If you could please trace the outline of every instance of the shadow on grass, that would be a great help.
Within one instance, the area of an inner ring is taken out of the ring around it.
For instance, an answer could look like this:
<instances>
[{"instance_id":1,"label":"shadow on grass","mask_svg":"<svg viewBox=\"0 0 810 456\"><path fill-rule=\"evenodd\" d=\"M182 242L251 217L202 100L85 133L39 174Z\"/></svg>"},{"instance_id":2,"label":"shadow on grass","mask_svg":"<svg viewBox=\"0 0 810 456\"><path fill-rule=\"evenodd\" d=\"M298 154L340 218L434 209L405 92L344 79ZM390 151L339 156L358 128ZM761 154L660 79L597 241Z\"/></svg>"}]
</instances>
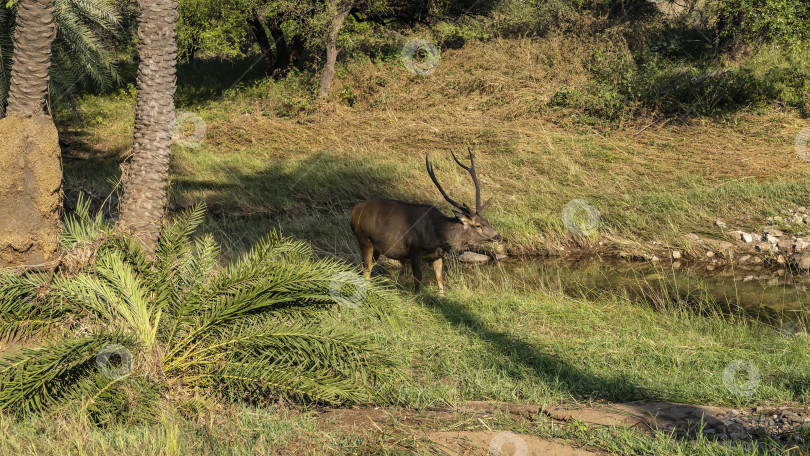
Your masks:
<instances>
[{"instance_id":1,"label":"shadow on grass","mask_svg":"<svg viewBox=\"0 0 810 456\"><path fill-rule=\"evenodd\" d=\"M209 167L205 178L188 171L179 170L173 173L171 210L178 211L204 200L208 209L208 215L201 230L213 233L228 258L238 256L273 229L278 229L284 234L311 241L317 252L351 259L357 248L348 223L350 209L360 201L374 198L413 199L401 185L396 184L402 180L395 175L404 172L393 164L366 161L350 157L334 156L326 151L296 160L273 161L263 168L253 170L223 162L218 168Z\"/></svg>"},{"instance_id":2,"label":"shadow on grass","mask_svg":"<svg viewBox=\"0 0 810 456\"><path fill-rule=\"evenodd\" d=\"M395 185L398 180L394 176L399 170L391 164L374 163L347 157L337 157L323 152L308 156L296 162L276 161L259 170L247 170L237 165L224 164L210 171L206 178L201 178L191 172L176 172L172 183L174 195L173 204L177 207L188 207L201 200L205 201L211 214L218 217L231 216L269 216L281 214L292 216L307 216L317 213L331 212L348 209L360 201L371 198L407 198L407 194Z\"/></svg>"},{"instance_id":3,"label":"shadow on grass","mask_svg":"<svg viewBox=\"0 0 810 456\"><path fill-rule=\"evenodd\" d=\"M656 394L633 383L631 379L620 376L610 378L597 375L575 366L562 359L553 351L537 347L507 332L494 327L480 319L463 304L451 299L422 295L419 299L425 307L443 316L449 324L456 328L460 327L469 331L486 344L490 352L496 356L506 358L518 364L522 364L532 369L540 380L556 387L576 400L593 400L628 401L655 398Z\"/></svg>"},{"instance_id":4,"label":"shadow on grass","mask_svg":"<svg viewBox=\"0 0 810 456\"><path fill-rule=\"evenodd\" d=\"M247 83L264 78L264 69L261 53L242 58L230 60L213 59L198 59L178 65L177 72L178 85L175 97L176 106L186 108L212 101L216 101L222 97L224 92L239 84Z\"/></svg>"}]
</instances>

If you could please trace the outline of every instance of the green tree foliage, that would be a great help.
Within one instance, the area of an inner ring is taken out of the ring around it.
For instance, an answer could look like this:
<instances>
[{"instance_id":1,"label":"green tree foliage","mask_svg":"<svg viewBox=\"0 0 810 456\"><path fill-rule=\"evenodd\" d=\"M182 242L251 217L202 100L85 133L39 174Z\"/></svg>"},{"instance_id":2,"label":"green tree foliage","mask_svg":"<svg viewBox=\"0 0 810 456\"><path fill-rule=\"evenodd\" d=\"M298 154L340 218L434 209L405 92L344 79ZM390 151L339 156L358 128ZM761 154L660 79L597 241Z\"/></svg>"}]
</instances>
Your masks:
<instances>
[{"instance_id":1,"label":"green tree foliage","mask_svg":"<svg viewBox=\"0 0 810 456\"><path fill-rule=\"evenodd\" d=\"M393 364L380 347L336 322L330 313L337 305L329 290L337 273L352 274L345 264L329 259L315 260L308 245L272 234L232 264L220 268L218 261L218 246L209 235L194 240L190 237L204 215L200 206L185 213L163 233L154 261L147 260L137 241L113 236L113 227L99 217L88 217L86 203L80 203L79 217L66 221L63 243L71 248L67 257L91 258L89 268L78 274L56 274L37 273L0 275L0 336L5 339L38 335L44 341L41 347L24 349L0 359L0 408L26 415L80 401L92 412L115 415L185 390L216 392L227 398L256 400L278 395L330 403L353 403L382 399L378 387L394 378ZM368 284L363 307L352 312L357 317L387 318L385 305L395 299L392 291L374 282ZM119 352L116 365L107 365L107 370L121 370L118 376L107 375L96 365L101 349L115 343L133 353L131 370L122 367L128 359Z\"/></svg>"},{"instance_id":2,"label":"green tree foliage","mask_svg":"<svg viewBox=\"0 0 810 456\"><path fill-rule=\"evenodd\" d=\"M129 23L124 17L128 7L128 2L114 2L110 0L55 0L54 20L57 25L57 32L53 47L50 87L51 101L57 101L70 96L71 92L79 88L94 88L107 89L120 81L121 75L117 61L116 50L125 46L127 42L127 27ZM4 103L7 98L13 48L14 25L16 13L16 1L13 0L0 7L0 101Z\"/></svg>"},{"instance_id":3,"label":"green tree foliage","mask_svg":"<svg viewBox=\"0 0 810 456\"><path fill-rule=\"evenodd\" d=\"M797 46L810 40L810 2L795 0L716 0L720 15L718 23L721 33L727 37L734 37L751 42L774 42L778 44L789 46Z\"/></svg>"}]
</instances>

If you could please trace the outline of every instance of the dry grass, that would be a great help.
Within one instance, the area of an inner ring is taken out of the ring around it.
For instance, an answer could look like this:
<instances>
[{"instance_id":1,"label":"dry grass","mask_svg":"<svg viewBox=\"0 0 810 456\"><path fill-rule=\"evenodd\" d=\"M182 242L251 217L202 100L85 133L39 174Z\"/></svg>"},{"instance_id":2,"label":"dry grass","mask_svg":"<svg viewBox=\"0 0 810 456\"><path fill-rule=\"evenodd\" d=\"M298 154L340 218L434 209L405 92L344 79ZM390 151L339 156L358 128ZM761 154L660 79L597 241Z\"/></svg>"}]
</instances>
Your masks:
<instances>
[{"instance_id":1,"label":"dry grass","mask_svg":"<svg viewBox=\"0 0 810 456\"><path fill-rule=\"evenodd\" d=\"M254 216L258 220L212 220L208 227L226 237L254 237L276 225L289 234L310 239L320 251L351 257L354 248L344 220L353 204L368 197L390 197L444 205L424 172L424 153L431 153L442 183L455 195L469 201L473 190L468 177L451 163L448 150L463 151L468 145L475 151L484 195L496 197L488 217L517 250L536 250L567 242L559 211L570 199L586 198L602 212L602 235L623 242L661 240L677 245L685 232L708 229L713 218L743 219L754 226L781 206L810 205L810 194L802 184L810 179L810 165L798 158L792 142L806 122L792 112L774 108L755 115L746 111L711 118L699 117L681 119L640 116L616 125L591 126L575 119L573 109L550 110L545 105L554 93L565 88L582 89L588 82L587 65L596 43L619 54L624 45L621 40L553 34L543 39L497 39L487 42L470 42L461 49L444 51L436 71L424 78L398 64L355 59L341 65L330 102L291 110L285 108L306 98L305 87L289 82L309 80L264 81L228 92L223 98L177 108L198 112L208 125L204 144L198 149L176 148L173 163L173 199L175 207L184 207L204 199L218 216ZM101 117L102 121L70 126L68 137L89 139L95 153L119 156L128 148L132 136L118 133L128 128L131 97L87 97L81 107L85 120ZM282 107L288 116L275 115Z\"/></svg>"}]
</instances>

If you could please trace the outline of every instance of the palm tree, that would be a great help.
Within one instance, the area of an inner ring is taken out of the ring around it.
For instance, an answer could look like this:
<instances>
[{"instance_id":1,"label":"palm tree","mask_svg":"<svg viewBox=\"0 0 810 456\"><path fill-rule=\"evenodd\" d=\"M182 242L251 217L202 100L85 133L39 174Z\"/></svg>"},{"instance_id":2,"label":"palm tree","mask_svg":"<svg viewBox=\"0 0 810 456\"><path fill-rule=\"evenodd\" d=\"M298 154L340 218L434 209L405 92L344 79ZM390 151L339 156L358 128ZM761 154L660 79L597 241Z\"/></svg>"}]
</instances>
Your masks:
<instances>
[{"instance_id":1,"label":"palm tree","mask_svg":"<svg viewBox=\"0 0 810 456\"><path fill-rule=\"evenodd\" d=\"M156 250L168 200L167 193L171 139L170 124L174 116L174 105L173 98L176 87L176 69L177 49L175 41L175 32L178 16L176 0L137 0L141 13L138 28L138 54L140 58L137 77L137 97L135 111L134 141L131 158L122 176L124 194L121 203L119 223L123 229L132 233L143 245L149 257Z\"/></svg>"},{"instance_id":2,"label":"palm tree","mask_svg":"<svg viewBox=\"0 0 810 456\"><path fill-rule=\"evenodd\" d=\"M53 21L57 26L56 36L51 47L53 55L51 59L49 89L51 100L54 104L62 100L71 100L70 93L78 87L91 87L101 89L106 89L121 81L114 51L116 46L121 47L126 44L125 38L128 25L120 6L114 6L106 0L54 0ZM17 11L17 2L8 7L0 7L0 118L4 117L6 102L8 98L9 82L14 44L14 24Z\"/></svg>"},{"instance_id":3,"label":"palm tree","mask_svg":"<svg viewBox=\"0 0 810 456\"><path fill-rule=\"evenodd\" d=\"M148 260L137 241L112 235L115 229L99 216L87 216L89 204L80 202L77 217L66 220L62 241L71 258L81 258L78 275L62 271L51 279L48 273L0 274L0 340L37 337L43 345L0 357L0 409L23 415L56 409L72 403L84 403L92 414L120 415L133 407L141 409L140 416L149 416L161 396L171 402L190 392L218 393L223 398L257 400L282 396L326 403L354 403L385 399L384 389L399 378L395 366L380 347L332 316L340 300L335 297L334 277L353 274L359 284L365 283L349 266L332 259L315 260L308 245L272 234L235 262L222 268L218 266L218 246L209 235L193 240L191 235L204 216L201 205L181 215L163 231L153 260ZM357 318L390 319L390 303L396 299L393 291L373 281L364 286L362 307L344 310Z\"/></svg>"},{"instance_id":4,"label":"palm tree","mask_svg":"<svg viewBox=\"0 0 810 456\"><path fill-rule=\"evenodd\" d=\"M16 33L7 110L8 114L17 114L23 116L29 116L42 113L48 86L48 79L51 62L51 46L54 40L56 33L54 22L54 0L23 0L19 3L16 24Z\"/></svg>"}]
</instances>

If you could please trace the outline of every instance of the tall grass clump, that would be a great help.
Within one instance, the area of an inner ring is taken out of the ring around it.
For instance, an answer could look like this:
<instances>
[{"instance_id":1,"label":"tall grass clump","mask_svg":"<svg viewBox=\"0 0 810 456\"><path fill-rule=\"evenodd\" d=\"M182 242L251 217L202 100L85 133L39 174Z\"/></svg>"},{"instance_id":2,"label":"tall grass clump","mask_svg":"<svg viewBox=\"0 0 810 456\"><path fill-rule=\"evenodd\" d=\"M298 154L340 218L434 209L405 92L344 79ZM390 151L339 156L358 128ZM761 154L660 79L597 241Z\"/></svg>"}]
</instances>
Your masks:
<instances>
[{"instance_id":1,"label":"tall grass clump","mask_svg":"<svg viewBox=\"0 0 810 456\"><path fill-rule=\"evenodd\" d=\"M255 403L281 397L325 403L357 403L388 400L378 390L398 376L395 365L377 345L342 326L332 316L337 305L330 292L335 275L352 273L347 265L332 259L315 259L308 245L272 233L236 261L223 267L218 264L219 247L210 236L191 237L205 214L201 204L184 213L164 231L154 259L148 259L135 239L115 234L107 221L87 215L88 204L82 203L77 218L66 220L63 242L70 246L64 256L80 258L53 275L43 272L0 275L0 336L6 340L24 340L25 346L0 358L0 408L21 416L58 409L77 402L101 422L104 417L136 419L155 415L160 400L199 394ZM382 318L384 305L395 299L393 293L376 281L367 284L364 303L358 310L344 310L361 317Z\"/></svg>"}]
</instances>

